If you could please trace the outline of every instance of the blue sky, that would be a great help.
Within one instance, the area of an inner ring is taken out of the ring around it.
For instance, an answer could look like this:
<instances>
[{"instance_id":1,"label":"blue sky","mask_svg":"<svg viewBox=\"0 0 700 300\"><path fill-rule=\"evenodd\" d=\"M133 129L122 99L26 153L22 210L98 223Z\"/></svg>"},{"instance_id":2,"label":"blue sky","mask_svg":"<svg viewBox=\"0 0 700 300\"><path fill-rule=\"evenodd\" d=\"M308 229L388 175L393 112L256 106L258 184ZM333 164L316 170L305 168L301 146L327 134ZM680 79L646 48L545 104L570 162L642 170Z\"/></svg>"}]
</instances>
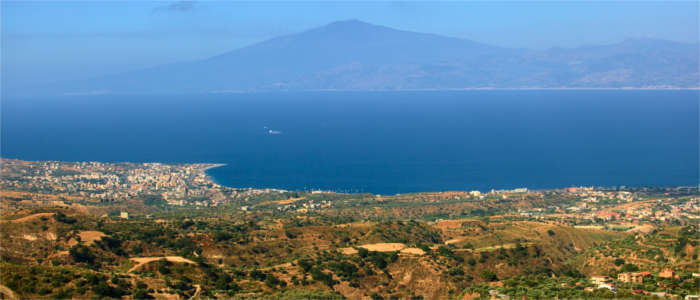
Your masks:
<instances>
[{"instance_id":1,"label":"blue sky","mask_svg":"<svg viewBox=\"0 0 700 300\"><path fill-rule=\"evenodd\" d=\"M323 1L301 2L292 1L276 2L263 1L247 2L201 1L197 2L97 1L7 1L2 2L2 60L3 82L15 84L32 84L67 79L85 78L137 69L153 65L204 58L280 35L291 34L338 20L355 19L400 29L453 36L501 46L540 49L552 47L573 47L588 44L614 43L629 38L655 38L694 43L698 42L698 1L598 1L438 2Z\"/></svg>"}]
</instances>

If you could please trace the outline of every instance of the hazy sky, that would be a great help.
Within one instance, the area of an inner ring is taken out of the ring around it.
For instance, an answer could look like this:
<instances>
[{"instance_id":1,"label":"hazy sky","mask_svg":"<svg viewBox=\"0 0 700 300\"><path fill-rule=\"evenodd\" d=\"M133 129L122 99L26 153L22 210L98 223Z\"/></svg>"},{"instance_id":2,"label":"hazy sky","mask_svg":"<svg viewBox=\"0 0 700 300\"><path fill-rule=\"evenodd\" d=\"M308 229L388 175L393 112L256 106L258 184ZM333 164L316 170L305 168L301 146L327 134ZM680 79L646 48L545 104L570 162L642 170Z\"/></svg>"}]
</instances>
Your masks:
<instances>
[{"instance_id":1,"label":"hazy sky","mask_svg":"<svg viewBox=\"0 0 700 300\"><path fill-rule=\"evenodd\" d=\"M199 2L93 1L12 1L2 0L2 76L5 83L28 84L67 79L83 78L135 69L153 65L204 58L279 35L294 33L338 20L355 19L401 29L458 37L501 46L526 48L573 47L585 44L613 43L629 38L647 37L698 43L698 1L671 2L663 1L623 1L469 2L397 2L359 1L353 2L325 1L307 2L285 1L226 2L220 1Z\"/></svg>"}]
</instances>

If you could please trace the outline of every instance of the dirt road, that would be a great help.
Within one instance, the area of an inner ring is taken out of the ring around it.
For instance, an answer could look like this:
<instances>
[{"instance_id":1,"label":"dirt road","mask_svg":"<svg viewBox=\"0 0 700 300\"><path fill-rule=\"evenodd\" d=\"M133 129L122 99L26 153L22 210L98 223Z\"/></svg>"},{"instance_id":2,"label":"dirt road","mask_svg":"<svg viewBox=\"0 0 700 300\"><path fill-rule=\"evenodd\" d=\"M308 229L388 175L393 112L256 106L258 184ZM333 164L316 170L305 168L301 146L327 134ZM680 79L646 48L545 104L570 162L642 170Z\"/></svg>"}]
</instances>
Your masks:
<instances>
[{"instance_id":1,"label":"dirt road","mask_svg":"<svg viewBox=\"0 0 700 300\"><path fill-rule=\"evenodd\" d=\"M6 296L8 300L18 300L20 299L17 294L12 291L12 290L5 286L0 284L0 294L2 294Z\"/></svg>"},{"instance_id":2,"label":"dirt road","mask_svg":"<svg viewBox=\"0 0 700 300\"><path fill-rule=\"evenodd\" d=\"M178 256L167 256L163 257L143 257L129 258L133 261L137 263L137 264L128 270L127 273L130 273L141 267L146 264L163 259L171 262L175 262L191 264L196 265L194 261Z\"/></svg>"}]
</instances>

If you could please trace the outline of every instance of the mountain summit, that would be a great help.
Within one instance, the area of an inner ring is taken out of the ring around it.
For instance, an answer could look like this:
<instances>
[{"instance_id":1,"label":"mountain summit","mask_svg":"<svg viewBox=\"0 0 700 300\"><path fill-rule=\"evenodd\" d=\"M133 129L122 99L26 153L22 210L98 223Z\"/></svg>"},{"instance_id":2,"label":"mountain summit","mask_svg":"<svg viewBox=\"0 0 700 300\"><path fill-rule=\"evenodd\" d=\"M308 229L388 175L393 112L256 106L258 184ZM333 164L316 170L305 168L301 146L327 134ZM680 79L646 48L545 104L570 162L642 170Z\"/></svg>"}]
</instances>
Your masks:
<instances>
[{"instance_id":1,"label":"mountain summit","mask_svg":"<svg viewBox=\"0 0 700 300\"><path fill-rule=\"evenodd\" d=\"M115 93L164 93L305 90L398 90L421 89L510 88L610 88L633 87L698 87L698 46L659 40L628 40L617 44L581 47L569 49L556 48L542 51L502 48L463 39L399 30L354 20L336 22L296 34L278 37L199 61L161 66L134 72L58 85L45 90L55 93L82 93L94 91L103 91Z\"/></svg>"}]
</instances>

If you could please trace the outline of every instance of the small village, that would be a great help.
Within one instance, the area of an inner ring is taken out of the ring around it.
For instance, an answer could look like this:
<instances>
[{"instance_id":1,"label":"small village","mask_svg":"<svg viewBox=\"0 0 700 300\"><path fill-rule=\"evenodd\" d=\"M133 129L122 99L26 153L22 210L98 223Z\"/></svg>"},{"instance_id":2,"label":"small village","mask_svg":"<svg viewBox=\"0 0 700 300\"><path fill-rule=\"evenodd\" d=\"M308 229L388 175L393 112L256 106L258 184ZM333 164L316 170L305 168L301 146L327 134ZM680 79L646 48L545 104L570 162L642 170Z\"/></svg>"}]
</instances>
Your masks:
<instances>
[{"instance_id":1,"label":"small village","mask_svg":"<svg viewBox=\"0 0 700 300\"><path fill-rule=\"evenodd\" d=\"M655 274L651 272L627 272L619 273L617 278L615 279L608 276L591 276L590 281L596 287L587 287L586 290L593 291L596 289L607 289L614 293L617 293L617 285L624 284L641 284L647 282L655 282L660 279L678 279L679 276L674 269L666 268ZM679 298L678 295L675 295L664 292L647 291L643 289L639 288L633 290L634 294L641 296L643 295L654 296L661 298ZM687 300L695 300L700 299L700 295L687 295L682 299ZM692 273L692 278L700 278L700 273ZM660 287L665 287L663 282L657 282L656 284Z\"/></svg>"}]
</instances>

